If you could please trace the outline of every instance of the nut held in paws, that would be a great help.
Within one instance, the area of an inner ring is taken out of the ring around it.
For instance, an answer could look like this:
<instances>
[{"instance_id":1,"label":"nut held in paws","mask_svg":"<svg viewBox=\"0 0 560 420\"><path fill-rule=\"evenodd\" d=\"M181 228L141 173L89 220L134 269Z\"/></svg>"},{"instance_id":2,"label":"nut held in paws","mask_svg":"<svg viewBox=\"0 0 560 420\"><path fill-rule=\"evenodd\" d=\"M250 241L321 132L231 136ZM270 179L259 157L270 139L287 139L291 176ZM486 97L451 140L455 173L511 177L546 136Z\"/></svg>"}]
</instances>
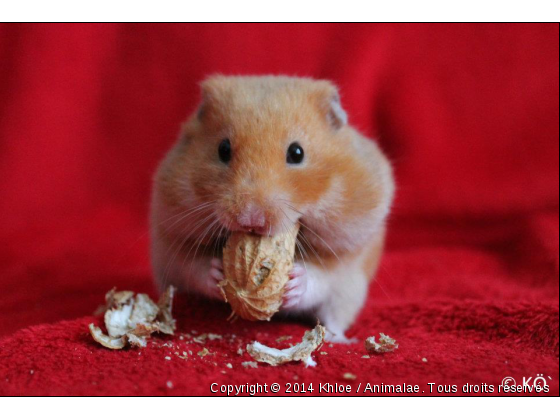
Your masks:
<instances>
[{"instance_id":1,"label":"nut held in paws","mask_svg":"<svg viewBox=\"0 0 560 420\"><path fill-rule=\"evenodd\" d=\"M295 225L292 229L272 237L255 235L237 232L233 233L226 243L223 253L223 262L225 279L219 285L226 301L229 302L235 314L246 320L269 320L280 308L285 286L289 278L288 274L292 268L299 225Z\"/></svg>"}]
</instances>

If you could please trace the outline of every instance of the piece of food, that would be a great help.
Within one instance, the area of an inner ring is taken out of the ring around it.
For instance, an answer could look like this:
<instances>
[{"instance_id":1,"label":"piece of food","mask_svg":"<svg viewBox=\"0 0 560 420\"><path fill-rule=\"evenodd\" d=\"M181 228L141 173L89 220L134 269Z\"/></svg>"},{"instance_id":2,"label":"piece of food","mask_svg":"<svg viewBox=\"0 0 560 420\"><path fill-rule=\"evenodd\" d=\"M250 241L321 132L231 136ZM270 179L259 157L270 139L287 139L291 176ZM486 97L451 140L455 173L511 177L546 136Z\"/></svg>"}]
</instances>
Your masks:
<instances>
[{"instance_id":1,"label":"piece of food","mask_svg":"<svg viewBox=\"0 0 560 420\"><path fill-rule=\"evenodd\" d=\"M318 324L314 329L306 332L303 337L301 342L291 347L282 350L266 346L256 341L251 344L247 345L247 351L255 360L275 366L294 361L303 361L306 366L316 366L316 362L312 358L311 354L321 346L324 340L325 332L325 328Z\"/></svg>"},{"instance_id":2,"label":"piece of food","mask_svg":"<svg viewBox=\"0 0 560 420\"><path fill-rule=\"evenodd\" d=\"M145 294L135 294L130 291L117 292L114 288L106 294L106 300L104 320L108 335L104 334L101 329L93 324L88 325L90 332L95 341L110 349L123 349L128 343L132 346L145 347L147 343L147 339L154 331L172 335L175 329L175 321L171 314L174 289L171 285L160 298L157 305Z\"/></svg>"},{"instance_id":3,"label":"piece of food","mask_svg":"<svg viewBox=\"0 0 560 420\"><path fill-rule=\"evenodd\" d=\"M230 303L234 314L248 320L269 320L280 309L284 292L284 288L289 278L288 273L292 268L299 225L295 225L291 230L272 237L247 234L236 232L231 235L224 248L223 253L224 280L220 282L219 286L226 301Z\"/></svg>"},{"instance_id":4,"label":"piece of food","mask_svg":"<svg viewBox=\"0 0 560 420\"><path fill-rule=\"evenodd\" d=\"M92 323L93 324L89 324L89 329L91 334L95 341L99 343L105 347L112 349L121 349L125 347L126 343L125 337L113 338L104 334L100 328L96 326Z\"/></svg>"},{"instance_id":5,"label":"piece of food","mask_svg":"<svg viewBox=\"0 0 560 420\"><path fill-rule=\"evenodd\" d=\"M396 340L380 332L379 342L376 342L375 336L370 337L365 340L365 347L368 352L381 353L391 352L399 348L399 346Z\"/></svg>"},{"instance_id":6,"label":"piece of food","mask_svg":"<svg viewBox=\"0 0 560 420\"><path fill-rule=\"evenodd\" d=\"M246 361L241 363L241 365L245 368L258 368L258 364L256 362L252 361Z\"/></svg>"}]
</instances>

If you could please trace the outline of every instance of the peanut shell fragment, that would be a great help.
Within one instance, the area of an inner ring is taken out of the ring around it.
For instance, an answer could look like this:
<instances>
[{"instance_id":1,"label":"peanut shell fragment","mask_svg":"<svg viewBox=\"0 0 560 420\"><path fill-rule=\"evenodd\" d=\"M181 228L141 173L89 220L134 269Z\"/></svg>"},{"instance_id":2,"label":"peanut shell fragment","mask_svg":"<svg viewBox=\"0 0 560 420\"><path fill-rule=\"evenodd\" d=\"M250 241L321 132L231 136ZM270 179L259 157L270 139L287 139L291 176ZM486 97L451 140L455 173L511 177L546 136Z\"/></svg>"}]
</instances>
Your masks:
<instances>
[{"instance_id":1,"label":"peanut shell fragment","mask_svg":"<svg viewBox=\"0 0 560 420\"><path fill-rule=\"evenodd\" d=\"M175 321L171 314L174 289L171 285L160 298L156 305L146 294L135 294L130 291L122 291L118 292L114 289L108 292L105 298L107 304L101 309L105 311L104 320L108 335L104 334L101 329L93 324L89 324L89 330L95 341L110 349L123 349L128 343L132 346L143 347L147 346L147 340L152 333L159 332L173 335L175 328Z\"/></svg>"}]
</instances>

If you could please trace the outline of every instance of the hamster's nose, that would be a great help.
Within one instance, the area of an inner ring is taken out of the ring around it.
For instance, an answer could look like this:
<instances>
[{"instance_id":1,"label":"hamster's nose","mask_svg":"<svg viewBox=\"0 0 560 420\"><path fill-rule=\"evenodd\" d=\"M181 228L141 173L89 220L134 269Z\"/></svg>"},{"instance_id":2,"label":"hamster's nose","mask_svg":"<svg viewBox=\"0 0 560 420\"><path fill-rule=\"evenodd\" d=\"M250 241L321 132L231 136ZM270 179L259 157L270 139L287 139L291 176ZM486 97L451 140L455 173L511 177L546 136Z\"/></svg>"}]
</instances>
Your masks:
<instances>
[{"instance_id":1,"label":"hamster's nose","mask_svg":"<svg viewBox=\"0 0 560 420\"><path fill-rule=\"evenodd\" d=\"M254 205L248 205L240 212L237 218L237 222L242 229L246 231L259 234L263 234L265 230L266 220L264 212L258 207Z\"/></svg>"}]
</instances>

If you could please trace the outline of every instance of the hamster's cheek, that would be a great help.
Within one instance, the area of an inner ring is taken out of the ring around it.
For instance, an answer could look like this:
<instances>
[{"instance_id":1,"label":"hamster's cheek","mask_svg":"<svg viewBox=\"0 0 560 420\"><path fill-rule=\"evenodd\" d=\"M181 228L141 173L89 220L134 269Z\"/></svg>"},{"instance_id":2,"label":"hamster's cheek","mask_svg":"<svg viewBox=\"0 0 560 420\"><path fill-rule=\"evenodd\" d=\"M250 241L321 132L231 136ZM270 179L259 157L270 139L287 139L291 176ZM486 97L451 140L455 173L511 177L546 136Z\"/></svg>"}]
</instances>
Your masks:
<instances>
[{"instance_id":1,"label":"hamster's cheek","mask_svg":"<svg viewBox=\"0 0 560 420\"><path fill-rule=\"evenodd\" d=\"M330 174L321 174L316 171L309 170L305 167L304 169L291 172L288 177L288 183L284 187L286 194L290 195L292 203L299 205L303 205L318 202L328 189L331 182L331 178Z\"/></svg>"}]
</instances>

